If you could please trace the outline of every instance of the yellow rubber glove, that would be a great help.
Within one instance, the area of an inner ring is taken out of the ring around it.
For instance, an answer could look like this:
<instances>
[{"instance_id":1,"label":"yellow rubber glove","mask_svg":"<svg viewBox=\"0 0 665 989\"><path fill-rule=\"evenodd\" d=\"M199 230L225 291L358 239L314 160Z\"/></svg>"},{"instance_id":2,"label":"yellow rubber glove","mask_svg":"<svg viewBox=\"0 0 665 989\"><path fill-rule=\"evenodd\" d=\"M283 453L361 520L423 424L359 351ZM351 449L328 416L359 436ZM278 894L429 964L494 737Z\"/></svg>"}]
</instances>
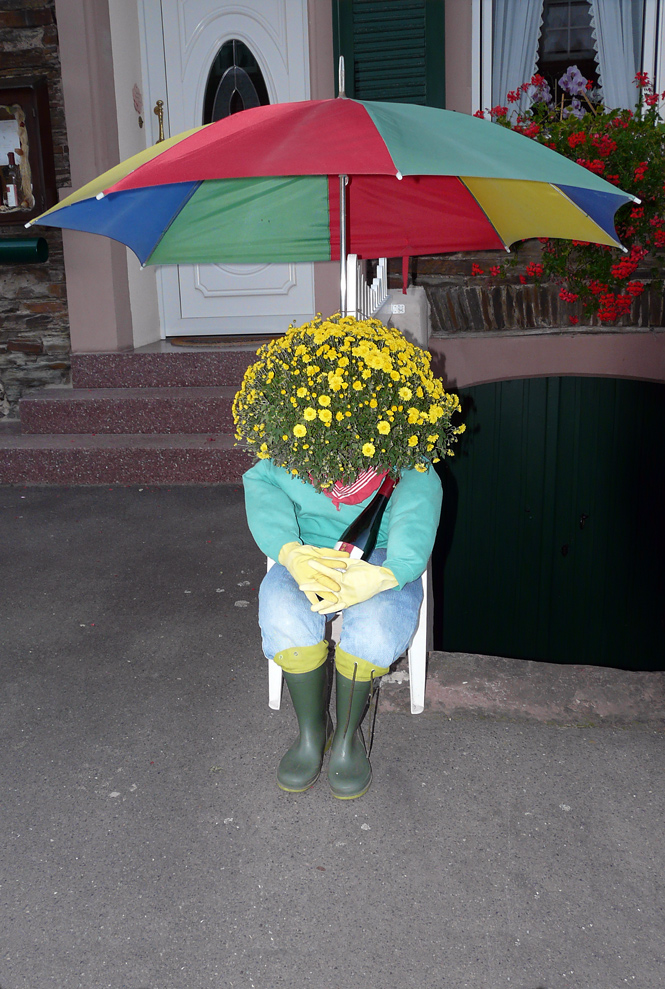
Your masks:
<instances>
[{"instance_id":1,"label":"yellow rubber glove","mask_svg":"<svg viewBox=\"0 0 665 989\"><path fill-rule=\"evenodd\" d=\"M398 582L391 570L386 567L374 565L362 560L350 559L343 573L338 574L340 589L336 592L332 588L321 593L322 600L312 604L311 611L324 614L343 609L369 599L384 590L397 586ZM321 567L318 561L312 559L311 568L318 571ZM306 594L310 589L310 584L304 584L301 588Z\"/></svg>"},{"instance_id":2,"label":"yellow rubber glove","mask_svg":"<svg viewBox=\"0 0 665 989\"><path fill-rule=\"evenodd\" d=\"M339 571L346 569L349 552L306 545L294 541L283 545L278 556L278 562L285 566L306 595L311 604L319 604L322 592L340 592ZM317 562L317 570L313 566L313 562ZM307 584L307 589L303 588Z\"/></svg>"}]
</instances>

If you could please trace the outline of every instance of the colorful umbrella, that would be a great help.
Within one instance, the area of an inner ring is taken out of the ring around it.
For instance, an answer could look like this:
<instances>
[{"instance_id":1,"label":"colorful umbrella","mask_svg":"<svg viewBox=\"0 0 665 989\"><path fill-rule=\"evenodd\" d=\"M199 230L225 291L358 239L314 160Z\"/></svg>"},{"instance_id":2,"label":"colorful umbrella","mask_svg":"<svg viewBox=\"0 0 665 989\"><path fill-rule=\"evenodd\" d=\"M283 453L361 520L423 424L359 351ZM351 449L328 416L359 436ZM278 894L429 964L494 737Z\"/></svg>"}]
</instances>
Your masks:
<instances>
[{"instance_id":1,"label":"colorful umbrella","mask_svg":"<svg viewBox=\"0 0 665 989\"><path fill-rule=\"evenodd\" d=\"M361 258L402 257L468 250L507 249L513 242L538 237L575 239L620 247L613 222L616 209L634 198L584 168L528 138L469 115L424 106L339 99L260 106L172 137L130 158L83 187L32 222L107 235L129 246L143 264L268 262L335 260L349 252Z\"/></svg>"}]
</instances>

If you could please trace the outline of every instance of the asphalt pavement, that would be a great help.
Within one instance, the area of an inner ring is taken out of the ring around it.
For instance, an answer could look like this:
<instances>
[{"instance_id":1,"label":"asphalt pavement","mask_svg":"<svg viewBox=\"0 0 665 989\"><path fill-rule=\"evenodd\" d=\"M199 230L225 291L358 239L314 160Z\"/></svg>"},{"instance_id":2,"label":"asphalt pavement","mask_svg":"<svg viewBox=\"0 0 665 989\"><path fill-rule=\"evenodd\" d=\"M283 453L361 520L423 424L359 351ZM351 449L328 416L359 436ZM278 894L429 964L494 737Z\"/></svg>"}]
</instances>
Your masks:
<instances>
[{"instance_id":1,"label":"asphalt pavement","mask_svg":"<svg viewBox=\"0 0 665 989\"><path fill-rule=\"evenodd\" d=\"M303 795L288 795L275 786L275 766L293 738L295 721L288 696L277 713L267 707L267 673L257 627L257 592L265 561L248 534L239 487L73 488L0 486L0 794L0 989L484 989L661 989L665 984L664 725L657 717L554 719L521 718L516 708L431 707L414 717L390 703L379 709L372 760L375 780L366 796L354 802L333 799L324 778ZM477 675L483 664L472 656L470 666ZM548 694L546 670L537 689Z\"/></svg>"}]
</instances>

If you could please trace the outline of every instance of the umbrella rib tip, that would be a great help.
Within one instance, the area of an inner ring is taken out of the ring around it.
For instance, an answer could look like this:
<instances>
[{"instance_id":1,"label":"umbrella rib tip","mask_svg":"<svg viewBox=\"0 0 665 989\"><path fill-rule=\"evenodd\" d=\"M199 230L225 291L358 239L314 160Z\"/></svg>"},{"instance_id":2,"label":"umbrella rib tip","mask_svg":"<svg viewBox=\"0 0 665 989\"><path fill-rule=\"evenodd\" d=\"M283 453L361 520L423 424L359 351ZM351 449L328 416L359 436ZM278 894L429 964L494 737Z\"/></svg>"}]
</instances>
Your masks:
<instances>
[{"instance_id":1,"label":"umbrella rib tip","mask_svg":"<svg viewBox=\"0 0 665 989\"><path fill-rule=\"evenodd\" d=\"M101 200L106 197L104 192L101 192L96 195L96 200Z\"/></svg>"}]
</instances>

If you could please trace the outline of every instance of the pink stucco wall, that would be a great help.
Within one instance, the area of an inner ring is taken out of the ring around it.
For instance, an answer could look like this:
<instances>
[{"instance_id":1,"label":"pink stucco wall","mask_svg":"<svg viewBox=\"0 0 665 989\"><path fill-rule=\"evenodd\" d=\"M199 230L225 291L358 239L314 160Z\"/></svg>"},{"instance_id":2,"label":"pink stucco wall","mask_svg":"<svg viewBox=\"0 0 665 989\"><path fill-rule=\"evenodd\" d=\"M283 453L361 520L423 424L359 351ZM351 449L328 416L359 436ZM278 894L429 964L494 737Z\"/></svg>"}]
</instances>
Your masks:
<instances>
[{"instance_id":1,"label":"pink stucco wall","mask_svg":"<svg viewBox=\"0 0 665 989\"><path fill-rule=\"evenodd\" d=\"M471 0L446 0L445 9L445 88L447 109L465 113L472 113L471 64L472 30L472 7Z\"/></svg>"},{"instance_id":2,"label":"pink stucco wall","mask_svg":"<svg viewBox=\"0 0 665 989\"><path fill-rule=\"evenodd\" d=\"M56 0L64 98L70 155L73 188L78 188L118 162L118 131L115 103L108 5L97 0ZM131 312L125 247L105 238L68 231L63 234L72 351L113 351L131 348L133 341Z\"/></svg>"},{"instance_id":3,"label":"pink stucco wall","mask_svg":"<svg viewBox=\"0 0 665 989\"><path fill-rule=\"evenodd\" d=\"M450 388L462 388L481 383L522 378L567 375L620 377L665 382L665 329L652 331L635 331L520 333L508 335L473 334L430 339L433 367Z\"/></svg>"}]
</instances>

